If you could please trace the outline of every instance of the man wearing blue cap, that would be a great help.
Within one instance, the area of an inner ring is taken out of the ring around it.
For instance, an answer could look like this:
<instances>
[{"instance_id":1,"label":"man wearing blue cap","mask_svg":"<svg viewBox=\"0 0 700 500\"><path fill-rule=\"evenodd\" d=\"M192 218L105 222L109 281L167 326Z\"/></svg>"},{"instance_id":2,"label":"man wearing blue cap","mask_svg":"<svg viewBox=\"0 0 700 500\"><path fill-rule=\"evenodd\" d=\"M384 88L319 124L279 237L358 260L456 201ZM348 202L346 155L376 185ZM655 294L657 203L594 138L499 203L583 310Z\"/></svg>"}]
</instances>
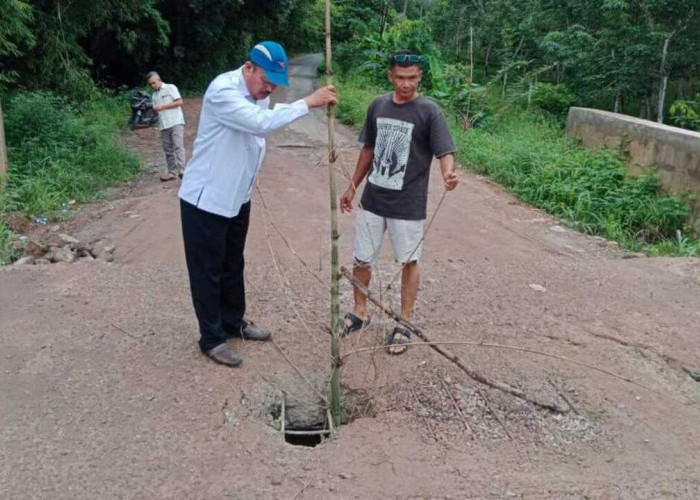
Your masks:
<instances>
[{"instance_id":1,"label":"man wearing blue cap","mask_svg":"<svg viewBox=\"0 0 700 500\"><path fill-rule=\"evenodd\" d=\"M244 250L249 221L251 193L265 154L265 135L308 114L310 108L337 104L334 87L322 87L306 97L290 104L278 104L270 110L269 96L277 86L288 86L288 59L282 46L275 42L264 41L253 47L245 64L236 70L222 74L214 79L205 93L192 157L186 169L179 192L184 245L192 296L201 336L199 343L202 352L216 362L229 366L238 366L243 360L227 345L227 339L233 337L264 341L270 339L270 334L245 321Z\"/></svg>"}]
</instances>

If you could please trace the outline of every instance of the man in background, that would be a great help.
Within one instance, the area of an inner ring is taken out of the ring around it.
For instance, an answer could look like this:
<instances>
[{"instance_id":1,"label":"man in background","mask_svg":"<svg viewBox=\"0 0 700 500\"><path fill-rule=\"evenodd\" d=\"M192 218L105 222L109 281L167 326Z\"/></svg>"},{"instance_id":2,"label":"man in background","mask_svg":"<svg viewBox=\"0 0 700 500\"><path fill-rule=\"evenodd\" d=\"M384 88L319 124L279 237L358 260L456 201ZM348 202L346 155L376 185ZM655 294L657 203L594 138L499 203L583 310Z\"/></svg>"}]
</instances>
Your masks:
<instances>
[{"instance_id":1,"label":"man in background","mask_svg":"<svg viewBox=\"0 0 700 500\"><path fill-rule=\"evenodd\" d=\"M185 166L184 127L185 122L182 110L183 101L177 87L172 84L164 83L156 72L152 71L147 74L147 82L153 91L152 100L153 108L158 114L162 145L166 157L167 171L161 174L160 180L164 182L182 178Z\"/></svg>"}]
</instances>

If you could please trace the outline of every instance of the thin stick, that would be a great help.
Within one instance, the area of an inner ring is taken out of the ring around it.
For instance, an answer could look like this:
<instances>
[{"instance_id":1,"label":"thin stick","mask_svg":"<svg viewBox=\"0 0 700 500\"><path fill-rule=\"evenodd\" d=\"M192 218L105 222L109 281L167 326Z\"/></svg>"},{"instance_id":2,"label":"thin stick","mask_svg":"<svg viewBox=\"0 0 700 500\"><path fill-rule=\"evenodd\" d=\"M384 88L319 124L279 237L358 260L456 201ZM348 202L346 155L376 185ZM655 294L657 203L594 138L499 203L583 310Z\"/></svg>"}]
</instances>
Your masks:
<instances>
[{"instance_id":1,"label":"thin stick","mask_svg":"<svg viewBox=\"0 0 700 500\"><path fill-rule=\"evenodd\" d=\"M423 416L423 420L425 424L433 438L436 442L438 441L437 437L434 431L430 425L428 421L427 417ZM409 386L409 389L412 394L421 407L427 410L425 406L418 397L413 388Z\"/></svg>"},{"instance_id":2,"label":"thin stick","mask_svg":"<svg viewBox=\"0 0 700 500\"><path fill-rule=\"evenodd\" d=\"M274 267L277 273L281 286L295 295L300 296L299 292L294 288L285 273L278 261L277 255L273 248L269 228L271 226L275 229L291 251L309 271L308 267L301 257L298 256L286 239L283 233L278 229L266 204L261 191L256 181L256 191L263 206L263 217L266 223L266 232L268 245L271 255ZM305 320L300 313L293 299L291 297L289 301L296 315L301 322L308 334L313 337L312 333ZM315 322L322 328L326 326L312 311L311 313ZM318 280L322 282L319 276L315 276ZM310 312L307 307L306 312Z\"/></svg>"},{"instance_id":3,"label":"thin stick","mask_svg":"<svg viewBox=\"0 0 700 500\"><path fill-rule=\"evenodd\" d=\"M325 284L325 281L316 273L309 266L297 253L281 230L277 226L270 212L257 182L256 183L255 188L260 200L270 225L278 234L292 254L293 254L306 270L320 283Z\"/></svg>"},{"instance_id":4,"label":"thin stick","mask_svg":"<svg viewBox=\"0 0 700 500\"><path fill-rule=\"evenodd\" d=\"M562 390L557 387L551 379L547 378L547 382L554 388L557 393L567 404L571 409L572 411L578 415L580 415L579 411L576 408L569 399L565 395Z\"/></svg>"},{"instance_id":5,"label":"thin stick","mask_svg":"<svg viewBox=\"0 0 700 500\"><path fill-rule=\"evenodd\" d=\"M329 429L323 429L321 430L310 430L306 431L290 430L286 430L285 433L287 435L297 435L301 436L308 435L310 436L315 435L327 435L332 433Z\"/></svg>"},{"instance_id":6,"label":"thin stick","mask_svg":"<svg viewBox=\"0 0 700 500\"><path fill-rule=\"evenodd\" d=\"M414 333L433 349L440 354L452 362L474 380L490 387L500 390L534 405L556 413L563 413L566 411L558 406L548 403L541 402L529 397L522 391L501 382L492 380L473 369L466 366L458 356L443 348L438 343L433 343L427 335L420 329L407 320L397 314L390 308L375 298L373 293L368 290L359 280L355 279L345 267L341 267L341 274L345 277L372 302L380 308L383 312Z\"/></svg>"},{"instance_id":7,"label":"thin stick","mask_svg":"<svg viewBox=\"0 0 700 500\"><path fill-rule=\"evenodd\" d=\"M465 428L471 433L475 435L474 431L471 429L456 400L452 394L449 388L441 377L440 381L443 387L443 388L450 398L457 412L460 417Z\"/></svg>"},{"instance_id":8,"label":"thin stick","mask_svg":"<svg viewBox=\"0 0 700 500\"><path fill-rule=\"evenodd\" d=\"M283 288L287 287L292 290L293 290L292 286L286 276L282 271L277 261L276 255L271 242L269 229L266 225L267 241L274 267L276 271L281 284ZM294 301L290 300L289 302L295 314L299 319L310 338L314 338L312 333L306 322L300 313Z\"/></svg>"},{"instance_id":9,"label":"thin stick","mask_svg":"<svg viewBox=\"0 0 700 500\"><path fill-rule=\"evenodd\" d=\"M513 440L512 436L511 436L506 427L505 423L498 414L492 407L488 398L484 393L477 389L477 392L483 400L486 407L488 411L495 419L502 429L509 440Z\"/></svg>"},{"instance_id":10,"label":"thin stick","mask_svg":"<svg viewBox=\"0 0 700 500\"><path fill-rule=\"evenodd\" d=\"M284 441L286 422L286 403L285 401L286 397L284 393L282 394L281 411L281 430L283 439Z\"/></svg>"},{"instance_id":11,"label":"thin stick","mask_svg":"<svg viewBox=\"0 0 700 500\"><path fill-rule=\"evenodd\" d=\"M281 144L274 146L277 148L293 148L291 149L298 148L302 148L315 149L316 147L317 146L306 144L299 143L301 144Z\"/></svg>"},{"instance_id":12,"label":"thin stick","mask_svg":"<svg viewBox=\"0 0 700 500\"><path fill-rule=\"evenodd\" d=\"M444 201L448 191L445 189L441 197L437 206L424 230L423 234L421 238L412 251L406 261L409 262L411 261L415 253L424 241L432 225L434 220ZM403 270L403 265L393 277L385 288L385 294L389 290L391 286L394 282L401 274Z\"/></svg>"},{"instance_id":13,"label":"thin stick","mask_svg":"<svg viewBox=\"0 0 700 500\"><path fill-rule=\"evenodd\" d=\"M121 327L113 323L110 323L110 325L130 337L134 339L138 339L141 338L127 331Z\"/></svg>"},{"instance_id":14,"label":"thin stick","mask_svg":"<svg viewBox=\"0 0 700 500\"><path fill-rule=\"evenodd\" d=\"M298 496L304 492L307 487L311 484L312 480L311 478L305 485L303 485L302 489L293 496L290 500L295 500Z\"/></svg>"},{"instance_id":15,"label":"thin stick","mask_svg":"<svg viewBox=\"0 0 700 500\"><path fill-rule=\"evenodd\" d=\"M497 389L502 390L536 405L557 412L562 412L561 408L552 405L531 400L524 395L521 391L496 381L483 381L473 376L471 372L481 377L481 375L461 365L461 360L453 354L439 347L441 345L468 345L480 347L486 347L524 352L552 358L587 368L628 383L685 405L690 403L627 378L616 374L608 370L563 356L526 348L492 343L461 341L431 342L423 331L374 298L370 292L343 267L340 272L344 276L374 303L389 316L421 338L425 342L407 344L414 346L427 345L452 361L466 373L476 380ZM391 346L376 346L368 348L364 348L346 353L343 357L356 352L383 349Z\"/></svg>"}]
</instances>

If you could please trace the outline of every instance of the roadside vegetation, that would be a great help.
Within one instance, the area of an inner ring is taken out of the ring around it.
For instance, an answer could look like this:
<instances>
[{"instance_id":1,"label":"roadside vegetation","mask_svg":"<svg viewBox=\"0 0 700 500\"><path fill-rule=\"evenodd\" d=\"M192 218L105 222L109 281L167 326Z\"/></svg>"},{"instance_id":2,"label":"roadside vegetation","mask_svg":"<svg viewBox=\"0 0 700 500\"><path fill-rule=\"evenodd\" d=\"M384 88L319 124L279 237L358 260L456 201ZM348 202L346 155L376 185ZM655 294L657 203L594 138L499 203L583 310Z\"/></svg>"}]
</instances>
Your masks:
<instances>
[{"instance_id":1,"label":"roadside vegetation","mask_svg":"<svg viewBox=\"0 0 700 500\"><path fill-rule=\"evenodd\" d=\"M177 83L184 95L200 93L214 76L241 63L253 42L262 39L276 39L285 44L290 51L317 50L323 39L323 3L316 0L267 0L255 2L224 0L203 8L198 1L164 2L153 0L97 0L93 2L30 2L26 0L4 0L0 12L0 96L6 132L8 159L6 189L0 195L0 265L12 262L21 253L22 235L12 233L9 217L49 223L70 216L71 205L96 199L104 188L126 180L139 171L139 160L122 147L119 139L130 113L127 89L142 86L144 75L150 70L158 70L166 81Z\"/></svg>"},{"instance_id":2,"label":"roadside vegetation","mask_svg":"<svg viewBox=\"0 0 700 500\"><path fill-rule=\"evenodd\" d=\"M596 0L588 3L569 0L345 0L332 5L335 66L343 97L338 109L343 119L358 126L363 120L367 103L377 93L388 90L385 74L387 55L397 49L414 49L425 57L423 91L444 106L460 145L460 162L508 187L522 199L544 209L584 232L614 239L627 248L655 255L698 255L698 245L687 200L663 194L654 175L633 179L624 169L623 158L613 152L589 153L566 140L562 128L568 106L579 105L615 111L700 131L700 66L695 58L700 48L700 9L685 0ZM204 10L199 1L172 2L121 0L70 3L6 0L0 10L0 97L6 125L9 164L7 189L0 197L0 263L12 261L17 240L6 222L9 213L37 220L65 217L70 204L95 199L103 188L137 173L138 160L120 147L118 137L129 114L127 95L114 90L141 86L145 72L154 68L186 94L200 92L214 75L240 65L253 41L272 38L283 43L292 54L323 49L323 0L223 0Z\"/></svg>"},{"instance_id":3,"label":"roadside vegetation","mask_svg":"<svg viewBox=\"0 0 700 500\"><path fill-rule=\"evenodd\" d=\"M504 71L496 72L489 79L481 72L481 82L474 76L477 72L468 64L448 58L430 35L431 27L427 22L398 19L395 24L387 26L382 37L372 33L346 41L338 48L337 65L340 69L336 81L342 96L338 111L341 119L352 126L361 127L368 104L376 94L391 91L385 73L389 54L395 50L408 48L423 54L425 59L422 89L425 94L441 103L448 115L459 148L458 159L464 165L507 187L523 201L543 209L577 230L616 241L624 248L653 255L700 256L700 241L692 225L696 216L691 209L690 196L670 195L662 190L656 173L635 177L625 167L625 157L618 151L589 151L565 137L564 126L567 109L581 100L566 84L536 80L531 73L512 71L509 86L504 86ZM545 67L537 76L541 80L548 71Z\"/></svg>"},{"instance_id":4,"label":"roadside vegetation","mask_svg":"<svg viewBox=\"0 0 700 500\"><path fill-rule=\"evenodd\" d=\"M5 130L7 139L9 164L6 188L0 195L0 263L8 263L20 249L18 236L13 234L3 219L10 214L18 214L30 220L43 224L67 218L73 204L95 200L103 189L115 183L129 179L141 169L139 159L119 143L119 134L125 127L124 115L129 106L127 98L104 95L79 104L48 92L26 92L11 95L3 101L5 116Z\"/></svg>"}]
</instances>

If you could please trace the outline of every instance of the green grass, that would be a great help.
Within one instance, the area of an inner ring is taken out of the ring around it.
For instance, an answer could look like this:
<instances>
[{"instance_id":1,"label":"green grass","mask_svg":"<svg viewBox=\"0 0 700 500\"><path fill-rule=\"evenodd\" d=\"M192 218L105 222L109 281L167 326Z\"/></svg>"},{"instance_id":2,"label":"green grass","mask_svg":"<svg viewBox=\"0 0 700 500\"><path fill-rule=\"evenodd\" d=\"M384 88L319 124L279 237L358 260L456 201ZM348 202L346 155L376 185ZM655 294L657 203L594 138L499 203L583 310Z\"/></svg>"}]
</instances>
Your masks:
<instances>
[{"instance_id":1,"label":"green grass","mask_svg":"<svg viewBox=\"0 0 700 500\"><path fill-rule=\"evenodd\" d=\"M463 164L505 186L524 201L544 210L584 233L602 236L615 241L625 248L654 255L700 256L700 243L689 222L691 210L686 200L663 192L655 174L638 177L630 175L617 152L607 150L591 152L566 139L561 126L552 119L537 113L512 112L500 117L490 117L485 126L464 131L450 116L452 133L459 147L458 159ZM337 81L341 98L338 112L341 119L352 126L361 127L367 106L373 97L384 90L368 86L355 77Z\"/></svg>"},{"instance_id":2,"label":"green grass","mask_svg":"<svg viewBox=\"0 0 700 500\"><path fill-rule=\"evenodd\" d=\"M337 107L338 118L344 123L351 126L360 129L364 123L367 109L370 103L377 95L387 92L387 89L365 84L359 80L355 79L350 79L344 80L338 79L333 81L341 98Z\"/></svg>"},{"instance_id":3,"label":"green grass","mask_svg":"<svg viewBox=\"0 0 700 500\"><path fill-rule=\"evenodd\" d=\"M0 265L4 265L11 262L16 252L15 242L18 242L17 236L10 229L1 219L0 221Z\"/></svg>"},{"instance_id":4,"label":"green grass","mask_svg":"<svg viewBox=\"0 0 700 500\"><path fill-rule=\"evenodd\" d=\"M127 96L104 96L78 105L47 92L32 92L13 95L3 101L9 165L7 187L0 197L0 218L11 213L19 213L29 218L46 217L49 221L65 218L67 209L72 202L80 203L95 200L103 189L130 178L140 170L140 163L137 156L127 151L118 141L118 136L124 128L129 111ZM14 256L15 238L4 223L0 222L0 264L10 262Z\"/></svg>"}]
</instances>

